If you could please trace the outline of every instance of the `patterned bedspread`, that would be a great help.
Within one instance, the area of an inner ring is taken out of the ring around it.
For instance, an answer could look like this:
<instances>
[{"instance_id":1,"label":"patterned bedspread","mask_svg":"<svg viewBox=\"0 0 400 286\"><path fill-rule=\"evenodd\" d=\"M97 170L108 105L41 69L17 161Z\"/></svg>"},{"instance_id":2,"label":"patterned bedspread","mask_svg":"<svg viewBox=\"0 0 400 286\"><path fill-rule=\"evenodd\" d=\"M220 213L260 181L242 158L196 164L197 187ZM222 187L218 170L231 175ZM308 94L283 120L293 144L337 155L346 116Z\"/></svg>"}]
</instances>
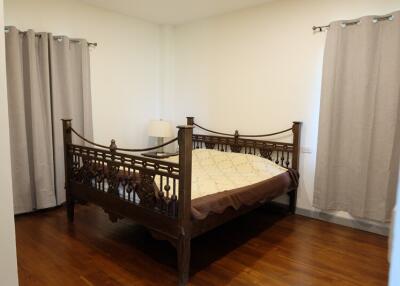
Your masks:
<instances>
[{"instance_id":1,"label":"patterned bedspread","mask_svg":"<svg viewBox=\"0 0 400 286\"><path fill-rule=\"evenodd\" d=\"M205 149L194 149L192 153L192 200L204 196L235 189L254 184L271 178L275 176L279 175L288 171L287 169L282 167L267 159L255 155L229 152L222 152L217 150ZM178 163L178 156L167 158L166 160ZM156 179L155 182L157 183L160 181Z\"/></svg>"}]
</instances>

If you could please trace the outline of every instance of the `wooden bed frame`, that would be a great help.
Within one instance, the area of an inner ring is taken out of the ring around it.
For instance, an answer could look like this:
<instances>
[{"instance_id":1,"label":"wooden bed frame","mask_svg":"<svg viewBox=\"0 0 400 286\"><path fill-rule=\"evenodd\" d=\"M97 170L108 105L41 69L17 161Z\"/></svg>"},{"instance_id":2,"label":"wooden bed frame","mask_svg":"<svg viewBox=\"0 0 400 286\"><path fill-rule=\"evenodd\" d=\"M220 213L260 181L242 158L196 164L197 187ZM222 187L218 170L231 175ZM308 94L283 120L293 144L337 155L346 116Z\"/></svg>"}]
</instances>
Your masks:
<instances>
[{"instance_id":1,"label":"wooden bed frame","mask_svg":"<svg viewBox=\"0 0 400 286\"><path fill-rule=\"evenodd\" d=\"M187 125L178 127L178 137L162 145L167 145L177 141L179 146L179 164L120 152L140 152L155 149L159 146L145 149L128 149L118 148L113 139L110 146L103 146L90 141L80 135L72 128L71 120L63 120L64 153L65 157L65 181L67 217L71 223L74 219L74 206L76 202L91 202L101 207L106 211L113 222L120 218L128 218L148 228L155 237L165 239L171 242L177 249L177 254L179 278L179 285L186 285L189 277L191 239L262 205L261 203L250 206L244 206L237 210L229 207L223 214L211 214L202 220L196 220L191 218L191 187L192 165L192 148L199 148L217 149L228 152L241 152L255 154L272 160L278 164L298 170L301 126L301 122L294 122L291 128L276 133L261 135L240 135L238 131L233 134L217 132L204 128L195 123L193 117L187 117ZM287 132L293 132L293 139L292 143L278 142L251 138L278 135ZM289 209L291 213L295 213L296 205L297 188L293 188L288 192L289 198ZM73 144L72 137L73 133L88 144L82 145ZM218 135L192 134L195 127ZM154 182L155 177L160 178L159 188L155 187ZM96 147L88 147L89 144Z\"/></svg>"}]
</instances>

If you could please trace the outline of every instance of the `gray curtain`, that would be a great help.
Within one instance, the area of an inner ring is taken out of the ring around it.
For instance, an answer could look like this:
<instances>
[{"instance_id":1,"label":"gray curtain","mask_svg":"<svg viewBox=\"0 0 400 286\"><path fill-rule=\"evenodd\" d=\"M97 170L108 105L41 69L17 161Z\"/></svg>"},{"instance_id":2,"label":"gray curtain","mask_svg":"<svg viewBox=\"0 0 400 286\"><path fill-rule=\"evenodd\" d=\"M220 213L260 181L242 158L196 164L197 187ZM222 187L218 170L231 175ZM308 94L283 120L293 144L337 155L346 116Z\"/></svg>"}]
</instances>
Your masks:
<instances>
[{"instance_id":1,"label":"gray curtain","mask_svg":"<svg viewBox=\"0 0 400 286\"><path fill-rule=\"evenodd\" d=\"M6 35L6 56L9 114L11 149L12 172L15 213L22 213L36 209L54 206L56 202L54 187L54 177L52 145L50 90L49 73L48 40L46 33L36 35L32 30L22 33L13 27L8 27L9 31Z\"/></svg>"},{"instance_id":2,"label":"gray curtain","mask_svg":"<svg viewBox=\"0 0 400 286\"><path fill-rule=\"evenodd\" d=\"M50 43L52 89L53 109L53 125L55 153L55 165L57 202L61 203L65 201L65 194L64 185L65 181L62 125L61 119L67 118L72 119L72 127L89 140L93 138L90 81L90 72L89 49L86 41L82 40L70 39L66 37L58 37ZM84 144L81 140L77 140L75 135L74 143Z\"/></svg>"},{"instance_id":3,"label":"gray curtain","mask_svg":"<svg viewBox=\"0 0 400 286\"><path fill-rule=\"evenodd\" d=\"M31 30L24 32L19 31L14 27L7 27L6 40L6 61L9 113L14 204L14 210L16 214L54 206L65 201L63 181L64 176L62 150L60 119L66 117L74 119L74 124L78 130L91 138L92 132L88 47L85 41L63 38L56 40L48 33L36 33Z\"/></svg>"},{"instance_id":4,"label":"gray curtain","mask_svg":"<svg viewBox=\"0 0 400 286\"><path fill-rule=\"evenodd\" d=\"M391 17L364 17L356 21L344 22L340 21L332 23L328 32L325 49L319 130L314 199L314 206L323 210L344 210L357 217L379 221L388 221L395 202L395 197L400 148L400 12L394 12Z\"/></svg>"}]
</instances>

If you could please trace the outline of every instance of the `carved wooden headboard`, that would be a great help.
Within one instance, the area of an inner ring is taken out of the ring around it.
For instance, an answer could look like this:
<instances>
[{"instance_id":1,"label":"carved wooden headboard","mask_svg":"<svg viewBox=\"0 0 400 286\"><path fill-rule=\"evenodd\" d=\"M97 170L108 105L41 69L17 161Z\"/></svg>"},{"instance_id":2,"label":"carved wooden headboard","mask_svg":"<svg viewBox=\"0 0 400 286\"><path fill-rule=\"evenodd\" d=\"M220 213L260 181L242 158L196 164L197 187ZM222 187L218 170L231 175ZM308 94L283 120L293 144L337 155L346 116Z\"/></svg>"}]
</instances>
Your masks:
<instances>
[{"instance_id":1,"label":"carved wooden headboard","mask_svg":"<svg viewBox=\"0 0 400 286\"><path fill-rule=\"evenodd\" d=\"M187 117L187 124L198 128L208 133L206 134L193 134L193 148L196 149L200 148L215 149L226 152L232 152L258 155L268 159L286 168L290 168L298 170L299 166L300 141L301 129L301 122L293 122L292 127L281 131L267 134L255 135L243 135L237 130L232 134L214 131L201 126L194 121L194 117ZM265 138L283 134L289 134L292 133L293 138L292 142L281 142L272 140L258 139L252 139L255 138Z\"/></svg>"}]
</instances>

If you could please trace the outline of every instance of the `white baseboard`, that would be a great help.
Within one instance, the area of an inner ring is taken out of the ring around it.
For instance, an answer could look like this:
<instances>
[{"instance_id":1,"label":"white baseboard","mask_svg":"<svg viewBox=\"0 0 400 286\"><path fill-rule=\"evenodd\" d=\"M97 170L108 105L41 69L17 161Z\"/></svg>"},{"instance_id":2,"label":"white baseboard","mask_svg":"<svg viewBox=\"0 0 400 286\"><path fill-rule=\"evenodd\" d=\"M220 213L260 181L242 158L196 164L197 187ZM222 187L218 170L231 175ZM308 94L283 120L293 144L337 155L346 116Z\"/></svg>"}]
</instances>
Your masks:
<instances>
[{"instance_id":1,"label":"white baseboard","mask_svg":"<svg viewBox=\"0 0 400 286\"><path fill-rule=\"evenodd\" d=\"M374 223L370 223L353 218L345 218L326 213L316 210L312 210L300 208L296 208L296 214L316 219L337 224L357 229L385 236L389 236L389 226L385 224Z\"/></svg>"}]
</instances>

